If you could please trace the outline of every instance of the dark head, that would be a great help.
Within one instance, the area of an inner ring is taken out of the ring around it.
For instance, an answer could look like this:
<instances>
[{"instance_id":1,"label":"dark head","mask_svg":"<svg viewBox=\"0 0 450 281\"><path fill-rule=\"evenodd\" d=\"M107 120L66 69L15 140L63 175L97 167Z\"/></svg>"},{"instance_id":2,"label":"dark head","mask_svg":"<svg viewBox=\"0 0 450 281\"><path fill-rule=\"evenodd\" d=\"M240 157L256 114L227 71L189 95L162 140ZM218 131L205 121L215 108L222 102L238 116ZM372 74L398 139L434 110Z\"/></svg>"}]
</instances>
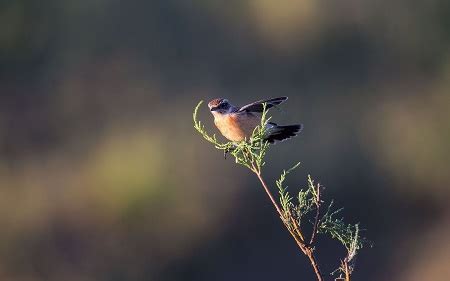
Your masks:
<instances>
[{"instance_id":1,"label":"dark head","mask_svg":"<svg viewBox=\"0 0 450 281\"><path fill-rule=\"evenodd\" d=\"M224 114L228 113L232 111L233 107L229 102L227 99L219 98L211 100L208 104L208 106L210 110L213 114Z\"/></svg>"}]
</instances>

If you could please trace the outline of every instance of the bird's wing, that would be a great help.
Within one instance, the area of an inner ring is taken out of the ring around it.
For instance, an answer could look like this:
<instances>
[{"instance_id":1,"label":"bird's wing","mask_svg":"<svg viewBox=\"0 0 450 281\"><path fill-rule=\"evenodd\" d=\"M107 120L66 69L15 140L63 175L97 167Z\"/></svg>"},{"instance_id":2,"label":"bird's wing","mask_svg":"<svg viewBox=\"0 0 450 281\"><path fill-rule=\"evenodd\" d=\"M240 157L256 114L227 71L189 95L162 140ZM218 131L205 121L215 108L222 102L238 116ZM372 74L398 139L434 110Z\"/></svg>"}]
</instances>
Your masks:
<instances>
[{"instance_id":1,"label":"bird's wing","mask_svg":"<svg viewBox=\"0 0 450 281\"><path fill-rule=\"evenodd\" d=\"M239 109L238 112L263 112L264 108L263 104L265 103L266 105L266 109L268 109L275 106L280 104L288 99L288 97L276 97L278 98L274 98L257 101L250 104L244 106Z\"/></svg>"}]
</instances>

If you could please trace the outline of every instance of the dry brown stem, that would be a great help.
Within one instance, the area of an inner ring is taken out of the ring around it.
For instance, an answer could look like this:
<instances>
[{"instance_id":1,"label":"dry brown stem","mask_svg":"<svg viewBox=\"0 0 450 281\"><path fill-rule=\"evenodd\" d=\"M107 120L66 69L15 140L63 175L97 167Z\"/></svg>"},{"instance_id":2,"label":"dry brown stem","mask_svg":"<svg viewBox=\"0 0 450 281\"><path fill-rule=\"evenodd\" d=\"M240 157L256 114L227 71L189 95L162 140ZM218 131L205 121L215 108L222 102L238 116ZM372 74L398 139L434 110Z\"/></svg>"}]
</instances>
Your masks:
<instances>
[{"instance_id":1,"label":"dry brown stem","mask_svg":"<svg viewBox=\"0 0 450 281\"><path fill-rule=\"evenodd\" d=\"M323 281L323 277L316 259L312 245L312 243L306 244L303 234L297 222L292 215L290 211L285 215L276 202L268 186L264 180L259 169L254 165L252 165L252 171L256 174L262 185L265 191L279 215L284 224L302 252L307 256L312 266L318 281ZM319 210L317 212L316 220L314 230L317 231L318 218ZM313 233L310 241L314 242L314 232ZM294 226L292 230L291 224Z\"/></svg>"}]
</instances>

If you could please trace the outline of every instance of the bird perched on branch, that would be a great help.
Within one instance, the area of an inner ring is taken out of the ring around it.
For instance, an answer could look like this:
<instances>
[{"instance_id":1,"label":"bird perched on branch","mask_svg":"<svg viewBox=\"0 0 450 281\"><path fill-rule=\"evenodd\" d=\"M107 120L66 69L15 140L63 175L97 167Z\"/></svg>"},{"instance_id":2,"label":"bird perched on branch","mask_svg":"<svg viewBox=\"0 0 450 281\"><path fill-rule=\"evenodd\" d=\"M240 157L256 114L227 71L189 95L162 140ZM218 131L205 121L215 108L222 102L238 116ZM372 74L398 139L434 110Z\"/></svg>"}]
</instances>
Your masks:
<instances>
[{"instance_id":1,"label":"bird perched on branch","mask_svg":"<svg viewBox=\"0 0 450 281\"><path fill-rule=\"evenodd\" d=\"M257 101L242 107L237 107L229 103L228 99L219 98L211 100L208 104L210 110L214 117L214 123L224 137L231 141L238 142L251 137L254 130L261 122L261 116L255 113L263 113L265 103L267 110L282 103L288 99L287 97L277 97L279 98L274 98ZM267 135L265 138L269 143L273 143L294 137L302 130L303 124L282 126L275 123L268 122L266 129Z\"/></svg>"}]
</instances>

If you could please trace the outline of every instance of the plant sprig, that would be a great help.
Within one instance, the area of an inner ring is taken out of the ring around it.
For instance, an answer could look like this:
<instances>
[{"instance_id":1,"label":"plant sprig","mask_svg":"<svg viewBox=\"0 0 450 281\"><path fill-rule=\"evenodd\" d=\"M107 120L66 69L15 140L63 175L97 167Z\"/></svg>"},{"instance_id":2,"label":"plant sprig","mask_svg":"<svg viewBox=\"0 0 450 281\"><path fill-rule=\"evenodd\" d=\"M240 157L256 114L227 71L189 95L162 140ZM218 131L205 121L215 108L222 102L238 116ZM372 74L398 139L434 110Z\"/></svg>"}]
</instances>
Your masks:
<instances>
[{"instance_id":1,"label":"plant sprig","mask_svg":"<svg viewBox=\"0 0 450 281\"><path fill-rule=\"evenodd\" d=\"M319 268L315 254L316 238L318 234L324 234L341 243L347 251L346 256L341 260L339 268L332 273L339 271L341 275L335 280L342 279L342 275L349 281L354 269L354 262L357 252L366 245L367 239L361 238L359 224L346 224L342 218L335 218L343 209L334 209L332 200L324 214L321 209L324 202L321 195L323 188L320 184L316 184L309 174L307 181L307 188L299 190L296 200L289 194L288 187L284 185L287 175L300 166L300 161L289 169L282 172L279 179L275 181L279 196L279 204L275 200L271 191L262 176L262 168L265 164L264 158L269 148L269 144L266 140L268 123L271 118L267 116L268 111L266 104L263 104L263 111L261 117L261 123L254 129L251 138L238 142L227 142L223 143L218 141L215 134L211 136L207 133L204 125L197 118L198 110L204 101L200 101L195 108L193 115L194 127L202 136L206 140L211 143L225 154L230 153L235 158L235 162L248 168L257 176L284 224L302 252L307 256L319 281L323 281L323 275ZM305 229L310 224L311 231L308 237Z\"/></svg>"}]
</instances>

